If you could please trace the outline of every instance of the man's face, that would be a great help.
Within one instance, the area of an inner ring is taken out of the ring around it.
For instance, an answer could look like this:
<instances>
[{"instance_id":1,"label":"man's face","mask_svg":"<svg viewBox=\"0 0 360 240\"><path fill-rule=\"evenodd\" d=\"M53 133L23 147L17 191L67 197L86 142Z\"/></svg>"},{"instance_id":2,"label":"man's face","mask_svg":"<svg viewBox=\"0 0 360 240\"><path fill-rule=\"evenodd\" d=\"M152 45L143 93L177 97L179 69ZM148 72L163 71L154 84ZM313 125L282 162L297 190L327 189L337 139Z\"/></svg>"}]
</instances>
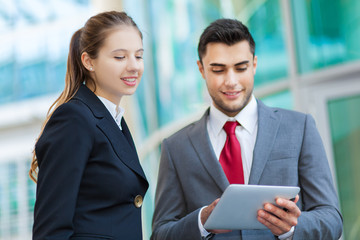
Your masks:
<instances>
[{"instance_id":1,"label":"man's face","mask_svg":"<svg viewBox=\"0 0 360 240\"><path fill-rule=\"evenodd\" d=\"M202 64L198 60L198 66L203 78L206 80L208 91L213 101L215 107L228 116L232 117L239 113L247 104L249 101L253 90L254 80L254 76L256 72L257 60L250 51L250 47L247 41L244 40L233 45L229 46L223 43L209 43L206 48L206 53L202 59Z\"/></svg>"}]
</instances>

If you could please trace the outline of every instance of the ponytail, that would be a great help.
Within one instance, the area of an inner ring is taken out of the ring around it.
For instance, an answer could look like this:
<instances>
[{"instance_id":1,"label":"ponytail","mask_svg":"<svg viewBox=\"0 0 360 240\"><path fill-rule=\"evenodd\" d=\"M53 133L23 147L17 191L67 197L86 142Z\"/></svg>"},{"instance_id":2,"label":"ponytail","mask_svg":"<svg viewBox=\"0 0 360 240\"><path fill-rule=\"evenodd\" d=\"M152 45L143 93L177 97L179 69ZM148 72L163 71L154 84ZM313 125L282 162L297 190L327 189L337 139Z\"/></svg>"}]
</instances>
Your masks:
<instances>
[{"instance_id":1,"label":"ponytail","mask_svg":"<svg viewBox=\"0 0 360 240\"><path fill-rule=\"evenodd\" d=\"M74 33L71 40L67 63L67 69L65 77L65 86L63 91L60 95L50 107L48 111L47 115L42 127L39 137L41 136L46 125L53 113L58 107L64 103L68 102L76 93L85 79L85 76L90 74L84 72L85 69L81 63L80 40L82 29L80 29ZM29 172L29 176L35 183L37 182L38 168L38 162L36 156L35 150L33 150L33 153L31 165Z\"/></svg>"}]
</instances>

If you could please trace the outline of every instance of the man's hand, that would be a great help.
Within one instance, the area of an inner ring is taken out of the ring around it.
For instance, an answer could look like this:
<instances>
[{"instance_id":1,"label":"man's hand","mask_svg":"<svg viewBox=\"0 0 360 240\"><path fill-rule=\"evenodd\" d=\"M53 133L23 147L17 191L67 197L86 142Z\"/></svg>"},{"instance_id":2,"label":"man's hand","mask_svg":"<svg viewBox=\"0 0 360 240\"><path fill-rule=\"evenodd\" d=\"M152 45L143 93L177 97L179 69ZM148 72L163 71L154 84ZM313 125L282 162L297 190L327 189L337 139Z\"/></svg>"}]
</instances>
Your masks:
<instances>
[{"instance_id":1,"label":"man's hand","mask_svg":"<svg viewBox=\"0 0 360 240\"><path fill-rule=\"evenodd\" d=\"M259 209L257 217L258 221L268 227L274 235L278 236L283 234L289 232L292 227L297 225L298 219L301 213L300 209L298 208L296 204L300 197L297 195L294 201L288 200L289 199L280 198L276 199L276 204L279 206L276 206L270 203L267 203L264 205L264 209Z\"/></svg>"},{"instance_id":2,"label":"man's hand","mask_svg":"<svg viewBox=\"0 0 360 240\"><path fill-rule=\"evenodd\" d=\"M202 225L204 225L209 216L217 204L220 199L221 198L218 198L208 206L204 208L201 212L201 217L200 215ZM224 233L231 232L231 230L211 230L205 229L209 232L214 233Z\"/></svg>"}]
</instances>

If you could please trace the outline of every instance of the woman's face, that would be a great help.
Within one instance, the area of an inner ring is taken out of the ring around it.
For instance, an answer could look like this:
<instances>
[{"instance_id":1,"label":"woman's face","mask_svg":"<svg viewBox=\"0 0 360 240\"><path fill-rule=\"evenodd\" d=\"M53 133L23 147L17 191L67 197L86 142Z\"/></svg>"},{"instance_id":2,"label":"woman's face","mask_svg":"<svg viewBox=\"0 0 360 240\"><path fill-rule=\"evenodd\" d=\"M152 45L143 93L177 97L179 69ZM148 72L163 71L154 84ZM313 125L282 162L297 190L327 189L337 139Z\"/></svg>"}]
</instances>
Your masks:
<instances>
[{"instance_id":1,"label":"woman's face","mask_svg":"<svg viewBox=\"0 0 360 240\"><path fill-rule=\"evenodd\" d=\"M96 85L95 94L111 101L118 106L123 95L132 95L140 82L144 70L143 55L143 47L142 40L138 31L135 27L123 26L116 29L109 34L105 40L103 46L99 49L98 58L90 60L92 69L91 73Z\"/></svg>"}]
</instances>

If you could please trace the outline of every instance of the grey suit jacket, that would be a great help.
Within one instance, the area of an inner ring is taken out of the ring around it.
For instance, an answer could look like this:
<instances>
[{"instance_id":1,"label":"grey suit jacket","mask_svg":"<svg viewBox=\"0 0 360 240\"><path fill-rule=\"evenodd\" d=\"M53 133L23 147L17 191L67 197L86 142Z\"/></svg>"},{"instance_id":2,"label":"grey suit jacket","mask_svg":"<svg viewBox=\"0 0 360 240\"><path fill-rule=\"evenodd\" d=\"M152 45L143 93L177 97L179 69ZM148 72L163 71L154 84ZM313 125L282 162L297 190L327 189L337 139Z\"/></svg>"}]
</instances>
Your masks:
<instances>
[{"instance_id":1,"label":"grey suit jacket","mask_svg":"<svg viewBox=\"0 0 360 240\"><path fill-rule=\"evenodd\" d=\"M287 110L268 107L258 100L258 132L253 155L253 161L250 175L249 184L266 185L300 186L301 190L298 205L302 212L294 232L293 239L338 239L342 232L342 217L339 210L337 197L334 187L325 152L313 118L309 115ZM208 110L199 121L189 125L163 141L155 201L155 210L153 220L153 240L192 240L201 239L198 227L198 213L202 207L208 205L221 195L229 183L213 151L207 131L207 120L209 112ZM277 239L269 230L244 230L223 234L217 234L211 239Z\"/></svg>"}]
</instances>

